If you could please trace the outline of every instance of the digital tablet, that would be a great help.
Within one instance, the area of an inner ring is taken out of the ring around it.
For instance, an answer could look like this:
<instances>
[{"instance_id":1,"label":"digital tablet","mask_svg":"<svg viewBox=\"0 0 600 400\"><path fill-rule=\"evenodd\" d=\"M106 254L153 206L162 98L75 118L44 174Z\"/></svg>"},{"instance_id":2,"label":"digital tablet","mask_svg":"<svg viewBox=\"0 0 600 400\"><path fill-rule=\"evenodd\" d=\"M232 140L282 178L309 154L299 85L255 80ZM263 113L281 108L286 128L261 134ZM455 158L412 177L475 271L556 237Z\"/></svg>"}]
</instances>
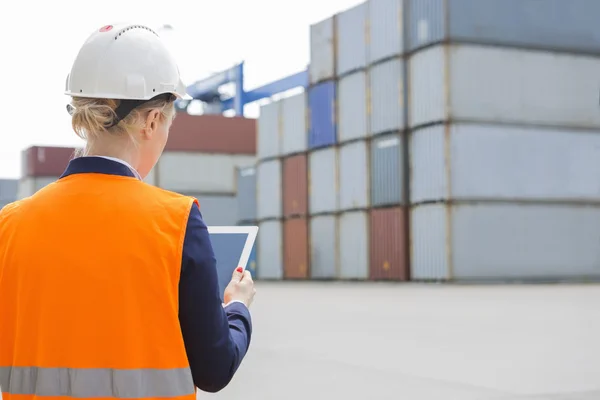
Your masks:
<instances>
[{"instance_id":1,"label":"digital tablet","mask_svg":"<svg viewBox=\"0 0 600 400\"><path fill-rule=\"evenodd\" d=\"M224 291L231 279L233 272L237 267L241 267L245 270L248 265L256 239L258 231L258 226L208 226L208 230L217 263L217 270L221 299L223 300Z\"/></svg>"}]
</instances>

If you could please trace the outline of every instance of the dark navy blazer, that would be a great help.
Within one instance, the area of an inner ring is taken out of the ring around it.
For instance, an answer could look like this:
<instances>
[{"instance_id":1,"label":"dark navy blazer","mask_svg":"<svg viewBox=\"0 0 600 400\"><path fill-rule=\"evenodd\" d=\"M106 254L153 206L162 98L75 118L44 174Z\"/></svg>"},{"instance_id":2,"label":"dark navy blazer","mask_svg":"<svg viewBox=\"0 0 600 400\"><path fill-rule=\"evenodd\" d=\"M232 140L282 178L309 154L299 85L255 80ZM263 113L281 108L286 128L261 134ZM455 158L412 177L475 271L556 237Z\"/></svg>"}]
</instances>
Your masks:
<instances>
[{"instance_id":1,"label":"dark navy blazer","mask_svg":"<svg viewBox=\"0 0 600 400\"><path fill-rule=\"evenodd\" d=\"M190 213L185 237L179 287L179 318L185 346L195 385L203 391L216 392L224 388L231 380L246 354L251 340L252 326L250 313L244 304L235 301L223 308L218 282L215 258L207 229L198 206L194 203ZM125 164L114 160L98 157L83 157L72 160L61 177L82 173L99 173L133 177L137 175Z\"/></svg>"}]
</instances>

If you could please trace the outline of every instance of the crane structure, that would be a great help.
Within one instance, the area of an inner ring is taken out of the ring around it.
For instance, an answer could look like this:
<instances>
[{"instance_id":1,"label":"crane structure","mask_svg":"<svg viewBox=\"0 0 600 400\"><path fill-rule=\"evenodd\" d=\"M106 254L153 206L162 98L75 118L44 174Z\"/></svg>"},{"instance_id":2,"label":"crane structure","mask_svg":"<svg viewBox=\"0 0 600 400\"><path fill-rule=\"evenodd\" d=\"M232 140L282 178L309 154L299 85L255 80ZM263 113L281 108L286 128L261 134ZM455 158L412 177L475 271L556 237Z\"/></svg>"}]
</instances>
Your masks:
<instances>
[{"instance_id":1,"label":"crane structure","mask_svg":"<svg viewBox=\"0 0 600 400\"><path fill-rule=\"evenodd\" d=\"M243 116L245 105L264 98L269 98L276 94L300 87L307 88L309 82L308 69L248 91L244 90L244 62L204 79L198 81L187 87L187 93L195 100L200 100L206 105L205 112L219 114L229 110L234 110L236 116ZM235 94L231 97L223 95L219 90L220 86L232 83L235 85ZM191 100L178 100L176 106L179 111L186 111Z\"/></svg>"}]
</instances>

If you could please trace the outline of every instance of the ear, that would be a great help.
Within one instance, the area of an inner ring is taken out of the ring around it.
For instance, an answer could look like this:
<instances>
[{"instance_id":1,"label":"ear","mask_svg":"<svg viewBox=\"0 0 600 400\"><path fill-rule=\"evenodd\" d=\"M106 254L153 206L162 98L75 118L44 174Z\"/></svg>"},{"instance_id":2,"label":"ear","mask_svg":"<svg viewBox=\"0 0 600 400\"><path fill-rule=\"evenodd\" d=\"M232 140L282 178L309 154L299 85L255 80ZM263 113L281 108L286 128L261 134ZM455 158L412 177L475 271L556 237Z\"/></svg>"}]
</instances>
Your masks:
<instances>
[{"instance_id":1,"label":"ear","mask_svg":"<svg viewBox=\"0 0 600 400\"><path fill-rule=\"evenodd\" d=\"M154 109L148 113L142 133L144 139L151 139L159 127L160 121L160 110Z\"/></svg>"}]
</instances>

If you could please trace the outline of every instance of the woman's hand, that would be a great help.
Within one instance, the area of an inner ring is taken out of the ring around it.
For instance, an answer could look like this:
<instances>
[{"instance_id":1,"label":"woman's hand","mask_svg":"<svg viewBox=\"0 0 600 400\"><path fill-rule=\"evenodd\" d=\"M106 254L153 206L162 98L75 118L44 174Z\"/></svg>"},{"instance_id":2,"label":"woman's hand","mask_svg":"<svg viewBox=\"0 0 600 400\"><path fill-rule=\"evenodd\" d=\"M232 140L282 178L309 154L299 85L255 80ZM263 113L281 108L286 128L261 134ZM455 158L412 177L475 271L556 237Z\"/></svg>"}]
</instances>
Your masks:
<instances>
[{"instance_id":1,"label":"woman's hand","mask_svg":"<svg viewBox=\"0 0 600 400\"><path fill-rule=\"evenodd\" d=\"M227 304L233 301L239 301L245 304L249 308L254 298L256 291L250 271L244 271L240 266L233 272L232 279L225 290L224 295L224 302Z\"/></svg>"}]
</instances>

